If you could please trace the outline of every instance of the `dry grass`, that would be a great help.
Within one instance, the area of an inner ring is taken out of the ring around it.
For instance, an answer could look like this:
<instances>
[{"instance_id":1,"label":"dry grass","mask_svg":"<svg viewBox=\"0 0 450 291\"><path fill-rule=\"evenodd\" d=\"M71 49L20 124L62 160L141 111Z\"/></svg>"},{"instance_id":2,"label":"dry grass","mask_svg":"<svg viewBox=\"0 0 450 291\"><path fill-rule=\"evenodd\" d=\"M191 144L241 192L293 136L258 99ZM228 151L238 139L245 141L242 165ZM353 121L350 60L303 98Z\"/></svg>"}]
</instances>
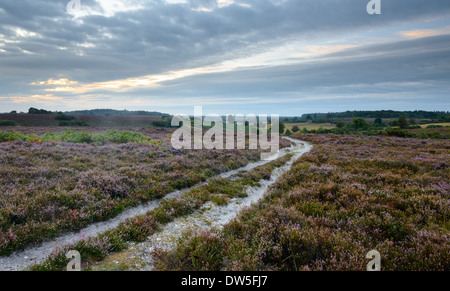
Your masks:
<instances>
[{"instance_id":1,"label":"dry grass","mask_svg":"<svg viewBox=\"0 0 450 291\"><path fill-rule=\"evenodd\" d=\"M301 123L285 123L286 129L288 129L292 131L292 129L294 126L298 126L301 131L304 127L305 128L308 130L317 130L320 128L327 129L331 129L336 127L335 125L330 123L323 124L319 124Z\"/></svg>"},{"instance_id":2,"label":"dry grass","mask_svg":"<svg viewBox=\"0 0 450 291\"><path fill-rule=\"evenodd\" d=\"M450 127L450 123L434 123L432 124L425 124L419 125L423 128L427 128L429 126L437 126Z\"/></svg>"}]
</instances>

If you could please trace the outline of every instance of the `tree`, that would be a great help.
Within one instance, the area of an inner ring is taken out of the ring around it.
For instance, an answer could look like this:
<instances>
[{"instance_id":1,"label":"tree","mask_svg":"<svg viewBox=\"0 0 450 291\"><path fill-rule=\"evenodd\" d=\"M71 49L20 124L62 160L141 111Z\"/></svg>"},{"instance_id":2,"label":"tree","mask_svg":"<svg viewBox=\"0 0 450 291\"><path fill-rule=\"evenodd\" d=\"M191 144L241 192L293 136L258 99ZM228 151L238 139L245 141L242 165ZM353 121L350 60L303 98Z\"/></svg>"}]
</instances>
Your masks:
<instances>
[{"instance_id":1,"label":"tree","mask_svg":"<svg viewBox=\"0 0 450 291\"><path fill-rule=\"evenodd\" d=\"M38 109L31 107L28 112L30 114L53 114L51 113L53 112L49 111L42 109Z\"/></svg>"},{"instance_id":2,"label":"tree","mask_svg":"<svg viewBox=\"0 0 450 291\"><path fill-rule=\"evenodd\" d=\"M407 119L403 116L398 119L398 124L400 127L400 128L404 129L408 128L408 123Z\"/></svg>"},{"instance_id":3,"label":"tree","mask_svg":"<svg viewBox=\"0 0 450 291\"><path fill-rule=\"evenodd\" d=\"M376 118L374 121L374 126L382 126L383 123L381 118Z\"/></svg>"},{"instance_id":4,"label":"tree","mask_svg":"<svg viewBox=\"0 0 450 291\"><path fill-rule=\"evenodd\" d=\"M285 134L289 136L293 134L292 133L288 128L285 133Z\"/></svg>"},{"instance_id":5,"label":"tree","mask_svg":"<svg viewBox=\"0 0 450 291\"><path fill-rule=\"evenodd\" d=\"M398 121L394 120L388 122L388 126L393 127L399 126Z\"/></svg>"},{"instance_id":6,"label":"tree","mask_svg":"<svg viewBox=\"0 0 450 291\"><path fill-rule=\"evenodd\" d=\"M282 134L285 132L285 124L281 122L279 124L279 133Z\"/></svg>"},{"instance_id":7,"label":"tree","mask_svg":"<svg viewBox=\"0 0 450 291\"><path fill-rule=\"evenodd\" d=\"M294 133L301 131L300 130L298 126L293 126L292 131Z\"/></svg>"},{"instance_id":8,"label":"tree","mask_svg":"<svg viewBox=\"0 0 450 291\"><path fill-rule=\"evenodd\" d=\"M353 125L354 129L360 130L361 129L365 129L369 127L370 125L362 118L354 118L353 121Z\"/></svg>"},{"instance_id":9,"label":"tree","mask_svg":"<svg viewBox=\"0 0 450 291\"><path fill-rule=\"evenodd\" d=\"M408 120L410 121L408 121L410 125L416 125L416 120L412 118L410 119Z\"/></svg>"},{"instance_id":10,"label":"tree","mask_svg":"<svg viewBox=\"0 0 450 291\"><path fill-rule=\"evenodd\" d=\"M344 122L343 122L340 121L336 123L336 127L339 128L343 128L345 126Z\"/></svg>"}]
</instances>

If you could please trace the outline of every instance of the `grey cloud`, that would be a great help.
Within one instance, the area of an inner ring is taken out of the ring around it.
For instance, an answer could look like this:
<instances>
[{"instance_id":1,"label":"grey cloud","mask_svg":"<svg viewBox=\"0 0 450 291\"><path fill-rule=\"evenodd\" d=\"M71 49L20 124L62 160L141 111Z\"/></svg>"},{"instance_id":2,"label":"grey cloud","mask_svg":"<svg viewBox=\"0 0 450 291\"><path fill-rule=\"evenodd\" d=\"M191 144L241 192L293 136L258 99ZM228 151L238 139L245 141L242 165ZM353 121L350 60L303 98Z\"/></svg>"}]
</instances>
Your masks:
<instances>
[{"instance_id":1,"label":"grey cloud","mask_svg":"<svg viewBox=\"0 0 450 291\"><path fill-rule=\"evenodd\" d=\"M70 61L78 50L82 50L85 56L94 58L108 56L117 60L115 71L110 70L111 65L98 66L94 69L86 64L86 74L94 81L108 77L112 79L120 77L119 71L124 62L136 66L135 75L163 72L167 70L207 65L238 56L246 56L293 38L297 39L308 38L367 28L373 25L384 26L397 22L446 14L450 12L450 3L446 1L391 0L383 2L383 14L381 18L369 17L365 11L366 1L356 0L329 1L321 0L295 1L274 1L266 0L237 2L250 4L251 8L234 5L208 12L191 11L191 8L199 6L213 7L214 1L190 1L189 5L175 4L168 4L163 1L143 1L147 8L137 11L118 13L114 17L88 16L83 18L83 24L77 24L65 13L65 4L69 1L45 1L9 1L0 5L6 12L7 17L0 20L3 24L16 25L43 35L42 39L33 38L22 40L18 46L37 52L38 56L23 56L33 63L36 58L47 59L56 54L65 54ZM80 48L75 45L85 42L93 43L97 46L93 48ZM82 1L83 5L95 5L94 1ZM68 51L62 52L58 50L58 46L66 46ZM5 66L4 55L0 60L1 65ZM111 33L112 38L105 37L105 33ZM68 65L65 72L72 68ZM6 34L3 28L0 33Z\"/></svg>"},{"instance_id":2,"label":"grey cloud","mask_svg":"<svg viewBox=\"0 0 450 291\"><path fill-rule=\"evenodd\" d=\"M171 81L165 82L163 88L135 90L134 94L142 96L159 96L163 95L168 97L186 96L186 98L201 97L224 97L228 96L257 97L262 101L279 96L286 96L290 98L298 98L299 103L304 96L331 94L351 95L367 93L387 93L420 91L444 95L450 90L450 35L446 35L420 39L362 47L355 49L348 53L334 54L330 54L317 59L313 62L281 66L246 69L230 72L198 75ZM348 54L356 56L363 55L364 57L348 58Z\"/></svg>"},{"instance_id":3,"label":"grey cloud","mask_svg":"<svg viewBox=\"0 0 450 291\"><path fill-rule=\"evenodd\" d=\"M186 4L167 4L164 0L146 1L136 1L146 6L142 10L117 13L112 17L94 15L83 17L83 23L76 22L65 11L68 0L25 0L20 1L1 1L0 6L0 34L19 43L5 43L0 48L0 71L3 77L0 81L0 94L27 94L29 89L23 89L31 82L51 78L64 77L87 83L139 76L208 65L261 52L290 40L303 40L333 37L351 32L364 31L404 23L421 21L450 15L450 2L446 0L396 0L382 1L382 16L368 16L365 9L367 0L303 0L278 1L274 0L235 0L236 4L219 9L213 0L200 0L190 1ZM324 64L317 62L308 64L238 71L231 74L219 74L193 77L166 83L164 89L137 90L131 94L152 94L161 96L180 95L191 96L198 94L215 96L229 94L251 96L268 96L272 94L298 94L304 92L326 92L325 86L342 88L352 84L368 84L380 82L411 82L427 80L447 81L449 60L448 39L444 37L421 40L350 50L332 55L334 61ZM18 38L10 29L13 25L39 34L43 37ZM95 10L101 9L95 0L82 0L82 5ZM191 10L200 7L215 9L211 12L202 12ZM83 43L93 43L96 47L79 47ZM22 54L21 49L35 53L30 55ZM238 5L247 3L250 7ZM400 90L398 86L392 90Z\"/></svg>"}]
</instances>

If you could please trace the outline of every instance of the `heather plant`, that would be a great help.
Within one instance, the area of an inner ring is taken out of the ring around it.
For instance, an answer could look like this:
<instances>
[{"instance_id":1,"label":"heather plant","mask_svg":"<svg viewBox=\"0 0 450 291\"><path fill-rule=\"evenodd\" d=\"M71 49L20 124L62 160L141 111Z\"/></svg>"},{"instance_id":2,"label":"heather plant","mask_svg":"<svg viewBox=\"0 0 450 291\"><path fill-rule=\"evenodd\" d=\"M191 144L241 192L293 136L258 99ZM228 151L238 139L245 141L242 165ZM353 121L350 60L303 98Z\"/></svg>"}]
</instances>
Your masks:
<instances>
[{"instance_id":1,"label":"heather plant","mask_svg":"<svg viewBox=\"0 0 450 291\"><path fill-rule=\"evenodd\" d=\"M142 134L129 131L86 132L69 130L55 134L51 133L41 135L27 134L11 131L0 132L0 147L0 255L7 255L17 250L21 250L32 244L38 243L54 237L65 231L81 228L95 222L106 220L116 216L127 208L135 206L147 201L163 197L170 192L206 181L210 177L235 168L244 166L250 161L258 161L260 152L256 150L210 151L202 151L174 150L167 140L153 140Z\"/></svg>"},{"instance_id":2,"label":"heather plant","mask_svg":"<svg viewBox=\"0 0 450 291\"><path fill-rule=\"evenodd\" d=\"M109 143L155 143L158 141L152 140L140 132L128 131L108 130L101 133L89 132L69 129L61 132L47 132L39 137L34 134L29 135L14 131L4 131L0 132L0 142L7 142L20 141L31 142L35 141L46 142L56 142L79 143L102 145Z\"/></svg>"},{"instance_id":3,"label":"heather plant","mask_svg":"<svg viewBox=\"0 0 450 291\"><path fill-rule=\"evenodd\" d=\"M76 250L80 252L85 263L94 262L104 259L106 255L115 252L119 252L127 248L130 242L140 242L144 241L152 234L158 231L161 225L168 223L179 217L191 214L210 201L220 205L226 203L227 199L246 196L246 188L250 186L257 185L260 180L258 173L271 171L287 162L292 157L288 155L272 162L255 168L247 172L243 175L238 175L232 179L214 178L210 179L207 183L194 188L180 197L161 201L160 206L144 215L128 219L124 222L120 223L116 228L105 232L96 237L81 238L76 244L64 246L58 246L47 259L43 262L30 267L29 270L40 271L63 270L68 262L65 255L69 250ZM223 196L225 200L218 199Z\"/></svg>"},{"instance_id":4,"label":"heather plant","mask_svg":"<svg viewBox=\"0 0 450 291\"><path fill-rule=\"evenodd\" d=\"M282 270L365 270L367 262L365 255L374 248L381 253L382 270L450 270L449 218L450 210L449 189L450 142L440 140L425 140L389 137L339 136L331 135L302 135L297 137L315 143L314 149L296 161L290 171L284 174L269 190L265 198L258 204L248 209L221 230L199 233L189 232L181 238L176 248L170 251L155 251L154 256L158 270L230 270L237 271Z\"/></svg>"}]
</instances>

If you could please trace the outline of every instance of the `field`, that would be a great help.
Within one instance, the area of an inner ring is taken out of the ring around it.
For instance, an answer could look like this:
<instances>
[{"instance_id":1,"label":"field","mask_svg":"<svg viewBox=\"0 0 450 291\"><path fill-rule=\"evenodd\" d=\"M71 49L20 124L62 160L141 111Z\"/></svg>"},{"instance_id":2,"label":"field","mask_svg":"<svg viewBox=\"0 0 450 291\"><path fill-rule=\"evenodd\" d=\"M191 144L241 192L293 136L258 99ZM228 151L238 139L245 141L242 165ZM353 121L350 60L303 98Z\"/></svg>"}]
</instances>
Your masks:
<instances>
[{"instance_id":1,"label":"field","mask_svg":"<svg viewBox=\"0 0 450 291\"><path fill-rule=\"evenodd\" d=\"M293 127L296 126L301 130L304 128L305 128L308 130L317 130L321 128L326 129L331 129L337 127L333 124L329 123L320 124L302 123L285 123L286 129L292 130Z\"/></svg>"},{"instance_id":2,"label":"field","mask_svg":"<svg viewBox=\"0 0 450 291\"><path fill-rule=\"evenodd\" d=\"M430 126L437 126L446 127L450 127L450 123L433 123L429 124L425 124L419 125L423 128L426 128Z\"/></svg>"},{"instance_id":3,"label":"field","mask_svg":"<svg viewBox=\"0 0 450 291\"><path fill-rule=\"evenodd\" d=\"M70 249L81 252L84 270L138 270L144 268L150 257L155 270L365 270L367 262L365 255L374 248L382 254L382 270L450 270L449 218L450 200L450 141L446 140L371 136L308 134L293 134L292 138L312 143L313 149L294 161L279 178L270 181L277 170L289 163L292 153L245 171L241 168L259 162L260 150L174 150L169 141L174 129L154 128L134 117L122 117L120 124L67 129L54 124L47 115L33 121L47 126L20 126L0 128L0 263L11 255L53 240L61 235L79 231L97 222L106 222L135 207L151 202L157 203L147 213L134 216L108 230L91 237L82 237L75 243L56 246L42 261L26 267L32 270L63 270L68 262L65 255ZM172 249L153 249L138 257L133 246L140 243L147 245L171 223L201 215L213 205L225 207L237 199L245 199L251 191L270 182L263 199L241 212L222 227L199 231L194 227L186 227ZM99 124L107 124L112 117L91 117ZM240 170L224 178L217 175L233 170ZM292 143L283 139L280 146L287 149ZM178 190L182 190L178 196L166 198ZM442 128L414 130L431 132Z\"/></svg>"}]
</instances>

